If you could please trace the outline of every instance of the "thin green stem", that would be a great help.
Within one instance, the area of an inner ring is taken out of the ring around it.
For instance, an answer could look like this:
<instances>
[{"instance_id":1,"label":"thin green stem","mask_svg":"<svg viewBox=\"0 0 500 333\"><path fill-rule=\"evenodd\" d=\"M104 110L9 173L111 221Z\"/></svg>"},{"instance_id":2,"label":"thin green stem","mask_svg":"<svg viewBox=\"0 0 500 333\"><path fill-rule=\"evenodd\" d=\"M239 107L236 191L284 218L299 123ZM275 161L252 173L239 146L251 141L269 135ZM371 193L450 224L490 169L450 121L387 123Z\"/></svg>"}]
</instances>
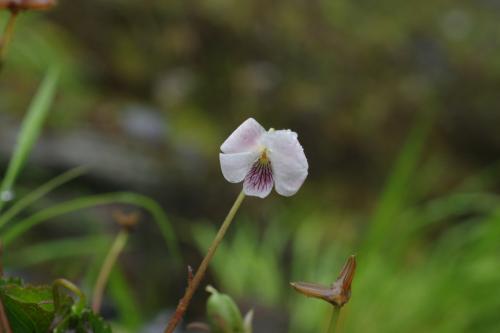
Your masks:
<instances>
[{"instance_id":1,"label":"thin green stem","mask_svg":"<svg viewBox=\"0 0 500 333\"><path fill-rule=\"evenodd\" d=\"M338 306L333 305L333 308L327 333L334 333L337 331L338 321L340 314L340 309L342 309Z\"/></svg>"},{"instance_id":2,"label":"thin green stem","mask_svg":"<svg viewBox=\"0 0 500 333\"><path fill-rule=\"evenodd\" d=\"M0 39L0 70L2 65L9 45L12 38L15 24L18 15L18 11L12 10L2 36Z\"/></svg>"},{"instance_id":3,"label":"thin green stem","mask_svg":"<svg viewBox=\"0 0 500 333\"><path fill-rule=\"evenodd\" d=\"M76 285L69 281L61 278L54 281L53 284L53 291L54 305L56 312L60 307L62 305L61 301L60 288L64 288L71 291L78 297L78 301L73 305L75 306L74 310L78 313L82 311L85 307L86 303L86 298L84 294Z\"/></svg>"},{"instance_id":4,"label":"thin green stem","mask_svg":"<svg viewBox=\"0 0 500 333\"><path fill-rule=\"evenodd\" d=\"M194 277L190 279L185 293L183 297L180 301L174 314L171 318L164 332L167 333L173 333L175 329L181 320L188 307L191 300L200 283L204 277L209 264L232 222L245 197L245 193L241 192L234 203L207 252Z\"/></svg>"},{"instance_id":5,"label":"thin green stem","mask_svg":"<svg viewBox=\"0 0 500 333\"><path fill-rule=\"evenodd\" d=\"M99 313L102 302L103 294L111 272L120 254L123 250L127 242L129 234L124 228L118 234L108 253L102 266L95 285L93 293L92 304L92 308L95 313Z\"/></svg>"}]
</instances>

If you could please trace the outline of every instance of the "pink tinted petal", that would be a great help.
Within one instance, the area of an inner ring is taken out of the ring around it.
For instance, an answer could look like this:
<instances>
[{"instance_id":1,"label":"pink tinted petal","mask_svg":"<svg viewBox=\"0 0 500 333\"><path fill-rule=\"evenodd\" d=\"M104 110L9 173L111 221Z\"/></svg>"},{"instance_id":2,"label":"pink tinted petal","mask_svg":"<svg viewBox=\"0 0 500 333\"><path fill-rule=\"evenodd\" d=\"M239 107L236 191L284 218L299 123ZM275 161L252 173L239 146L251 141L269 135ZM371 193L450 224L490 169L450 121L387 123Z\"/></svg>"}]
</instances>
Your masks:
<instances>
[{"instance_id":1,"label":"pink tinted petal","mask_svg":"<svg viewBox=\"0 0 500 333\"><path fill-rule=\"evenodd\" d=\"M248 173L259 156L259 151L249 152L229 154L225 154L221 153L220 158L221 168L223 175L228 182L237 183L243 181L245 177Z\"/></svg>"},{"instance_id":2,"label":"pink tinted petal","mask_svg":"<svg viewBox=\"0 0 500 333\"><path fill-rule=\"evenodd\" d=\"M243 188L245 194L251 196L256 196L262 198L267 197L271 191L273 187L273 177L272 168L270 164L263 164L258 161L254 163L249 172L246 176L244 181Z\"/></svg>"},{"instance_id":3,"label":"pink tinted petal","mask_svg":"<svg viewBox=\"0 0 500 333\"><path fill-rule=\"evenodd\" d=\"M259 143L261 136L266 132L264 128L253 118L249 118L238 127L226 140L222 145L220 150L224 153L236 153L247 152L256 149Z\"/></svg>"},{"instance_id":4,"label":"pink tinted petal","mask_svg":"<svg viewBox=\"0 0 500 333\"><path fill-rule=\"evenodd\" d=\"M302 185L308 174L308 162L302 147L299 142L296 133L289 130L271 131L265 135L263 139L263 143L268 149L269 158L273 168L273 172L276 189L278 193L284 196L290 196L296 193Z\"/></svg>"}]
</instances>

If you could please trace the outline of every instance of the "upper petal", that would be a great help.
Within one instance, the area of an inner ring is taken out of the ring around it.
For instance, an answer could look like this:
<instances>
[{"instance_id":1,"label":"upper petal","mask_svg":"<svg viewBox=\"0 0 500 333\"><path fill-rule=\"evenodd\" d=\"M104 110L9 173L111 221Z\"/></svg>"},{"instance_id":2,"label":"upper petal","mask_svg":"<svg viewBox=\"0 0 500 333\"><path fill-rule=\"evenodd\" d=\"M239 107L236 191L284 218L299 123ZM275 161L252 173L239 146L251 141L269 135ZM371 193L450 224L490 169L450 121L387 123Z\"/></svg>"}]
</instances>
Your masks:
<instances>
[{"instance_id":1,"label":"upper petal","mask_svg":"<svg viewBox=\"0 0 500 333\"><path fill-rule=\"evenodd\" d=\"M220 160L222 173L226 180L233 183L237 183L242 181L249 172L255 162L259 156L259 151L252 151L250 152L236 153L228 154L220 153Z\"/></svg>"},{"instance_id":2,"label":"upper petal","mask_svg":"<svg viewBox=\"0 0 500 333\"><path fill-rule=\"evenodd\" d=\"M259 143L261 136L266 132L264 128L253 118L249 118L238 127L226 140L221 147L221 151L224 153L236 153L247 152L256 149Z\"/></svg>"},{"instance_id":3,"label":"upper petal","mask_svg":"<svg viewBox=\"0 0 500 333\"><path fill-rule=\"evenodd\" d=\"M273 170L274 180L277 192L284 196L290 196L296 193L302 185L308 174L308 162L302 147L299 142L296 133L288 130L269 131L263 138L263 144L268 149L269 157Z\"/></svg>"}]
</instances>

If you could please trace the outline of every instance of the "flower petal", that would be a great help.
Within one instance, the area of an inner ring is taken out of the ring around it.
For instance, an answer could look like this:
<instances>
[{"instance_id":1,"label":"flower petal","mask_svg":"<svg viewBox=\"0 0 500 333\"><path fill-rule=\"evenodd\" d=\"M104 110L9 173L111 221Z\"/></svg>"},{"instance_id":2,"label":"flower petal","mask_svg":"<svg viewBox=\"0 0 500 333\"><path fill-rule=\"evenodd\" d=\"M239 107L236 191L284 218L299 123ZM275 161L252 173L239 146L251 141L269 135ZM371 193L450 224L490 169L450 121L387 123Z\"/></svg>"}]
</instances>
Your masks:
<instances>
[{"instance_id":1,"label":"flower petal","mask_svg":"<svg viewBox=\"0 0 500 333\"><path fill-rule=\"evenodd\" d=\"M251 168L248 174L246 175L243 186L243 190L246 195L259 197L264 198L268 196L272 189L274 184L273 179L273 172L270 163L266 163L264 164L259 161L256 161Z\"/></svg>"},{"instance_id":2,"label":"flower petal","mask_svg":"<svg viewBox=\"0 0 500 333\"><path fill-rule=\"evenodd\" d=\"M245 177L249 172L255 162L259 156L259 151L251 151L253 152L248 152L228 154L220 153L220 161L222 173L226 180L233 183L237 183L243 181Z\"/></svg>"},{"instance_id":3,"label":"flower petal","mask_svg":"<svg viewBox=\"0 0 500 333\"><path fill-rule=\"evenodd\" d=\"M238 153L251 151L256 149L262 135L266 132L264 128L253 118L249 118L238 127L226 140L221 147L221 151L224 153Z\"/></svg>"},{"instance_id":4,"label":"flower petal","mask_svg":"<svg viewBox=\"0 0 500 333\"><path fill-rule=\"evenodd\" d=\"M302 185L308 174L308 162L302 147L299 142L296 133L288 130L269 131L263 138L263 144L268 150L269 157L273 170L274 179L276 187L276 191L283 196L290 196L296 193Z\"/></svg>"}]
</instances>

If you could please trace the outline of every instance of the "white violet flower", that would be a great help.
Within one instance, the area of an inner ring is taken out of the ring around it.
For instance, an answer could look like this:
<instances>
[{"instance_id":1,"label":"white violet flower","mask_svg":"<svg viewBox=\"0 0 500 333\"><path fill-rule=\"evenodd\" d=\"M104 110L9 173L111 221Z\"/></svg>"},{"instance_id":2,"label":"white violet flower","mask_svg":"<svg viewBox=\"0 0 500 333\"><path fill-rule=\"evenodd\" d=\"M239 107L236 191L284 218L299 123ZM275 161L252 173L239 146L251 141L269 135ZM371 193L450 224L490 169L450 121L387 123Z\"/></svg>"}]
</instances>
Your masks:
<instances>
[{"instance_id":1,"label":"white violet flower","mask_svg":"<svg viewBox=\"0 0 500 333\"><path fill-rule=\"evenodd\" d=\"M267 132L254 118L249 118L238 127L226 140L221 146L220 161L223 175L229 182L236 183L243 181L243 190L246 195L264 198L268 196L274 184L278 193L284 196L292 196L298 191L308 174L308 162L302 147L299 142L296 133L290 130L277 130L271 129Z\"/></svg>"}]
</instances>

